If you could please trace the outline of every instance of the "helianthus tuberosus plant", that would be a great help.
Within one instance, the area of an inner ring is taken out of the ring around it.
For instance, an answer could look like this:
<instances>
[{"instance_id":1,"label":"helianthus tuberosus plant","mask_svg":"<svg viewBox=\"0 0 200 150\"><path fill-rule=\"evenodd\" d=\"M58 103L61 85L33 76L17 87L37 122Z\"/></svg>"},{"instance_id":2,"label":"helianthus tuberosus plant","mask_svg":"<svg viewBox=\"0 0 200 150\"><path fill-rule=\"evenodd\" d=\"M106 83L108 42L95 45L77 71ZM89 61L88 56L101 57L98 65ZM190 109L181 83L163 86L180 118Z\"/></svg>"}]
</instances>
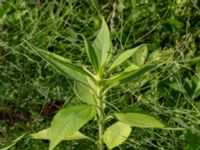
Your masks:
<instances>
[{"instance_id":1,"label":"helianthus tuberosus plant","mask_svg":"<svg viewBox=\"0 0 200 150\"><path fill-rule=\"evenodd\" d=\"M145 63L145 59L147 56L147 45L141 45L135 48L127 50L121 54L114 60L112 54L112 44L109 33L108 27L104 19L102 19L102 25L95 40L91 43L83 36L86 52L93 69L92 70L83 65L82 67L76 65L69 60L58 55L41 49L30 46L40 57L44 59L56 69L60 73L69 78L73 79L75 82L75 92L79 99L83 101L86 104L68 106L60 110L54 117L50 127L37 133L31 134L33 138L50 140L49 150L53 150L62 140L90 139L89 137L81 133L79 130L92 119L97 118L99 134L98 133L97 143L99 150L103 150L106 145L109 150L123 143L127 139L130 134L132 129L131 127L158 128L165 128L164 124L154 117L148 114L139 111L121 112L116 112L111 115L116 118L117 122L106 128L106 123L108 116L105 112L106 105L104 104L106 100L106 94L111 88L132 82L134 82L140 77L156 68L159 64L155 62L153 63ZM135 60L132 64L126 68L124 68L122 72L115 71L119 66L131 57Z\"/></svg>"}]
</instances>

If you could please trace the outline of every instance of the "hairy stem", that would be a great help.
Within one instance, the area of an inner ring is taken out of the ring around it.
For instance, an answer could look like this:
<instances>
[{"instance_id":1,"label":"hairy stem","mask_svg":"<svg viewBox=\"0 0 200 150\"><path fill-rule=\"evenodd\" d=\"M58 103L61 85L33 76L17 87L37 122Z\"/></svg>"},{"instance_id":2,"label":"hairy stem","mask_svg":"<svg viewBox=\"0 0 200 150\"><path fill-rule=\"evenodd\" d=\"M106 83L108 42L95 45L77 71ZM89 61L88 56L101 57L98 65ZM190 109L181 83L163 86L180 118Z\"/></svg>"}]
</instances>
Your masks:
<instances>
[{"instance_id":1,"label":"hairy stem","mask_svg":"<svg viewBox=\"0 0 200 150\"><path fill-rule=\"evenodd\" d=\"M99 150L104 150L104 144L103 140L104 128L105 125L104 120L104 115L103 100L102 90L101 86L98 86L97 91L97 103L98 107L97 109L99 124L99 140L98 147L99 145Z\"/></svg>"}]
</instances>

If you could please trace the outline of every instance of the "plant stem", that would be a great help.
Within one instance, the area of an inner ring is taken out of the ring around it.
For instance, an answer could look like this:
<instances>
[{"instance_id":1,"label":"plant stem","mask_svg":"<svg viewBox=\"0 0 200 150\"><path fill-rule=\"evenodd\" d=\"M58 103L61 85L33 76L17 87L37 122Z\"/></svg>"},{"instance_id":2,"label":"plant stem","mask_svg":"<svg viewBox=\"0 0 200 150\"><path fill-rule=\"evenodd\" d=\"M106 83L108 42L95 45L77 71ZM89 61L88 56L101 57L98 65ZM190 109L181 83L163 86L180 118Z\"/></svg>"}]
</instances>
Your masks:
<instances>
[{"instance_id":1,"label":"plant stem","mask_svg":"<svg viewBox=\"0 0 200 150\"><path fill-rule=\"evenodd\" d=\"M105 123L104 122L104 114L103 103L103 99L102 90L101 86L98 86L97 89L97 94L96 92L97 96L97 106L98 106L97 110L99 122L99 140L98 147L99 145L99 150L104 150L104 144L103 140L104 130Z\"/></svg>"}]
</instances>

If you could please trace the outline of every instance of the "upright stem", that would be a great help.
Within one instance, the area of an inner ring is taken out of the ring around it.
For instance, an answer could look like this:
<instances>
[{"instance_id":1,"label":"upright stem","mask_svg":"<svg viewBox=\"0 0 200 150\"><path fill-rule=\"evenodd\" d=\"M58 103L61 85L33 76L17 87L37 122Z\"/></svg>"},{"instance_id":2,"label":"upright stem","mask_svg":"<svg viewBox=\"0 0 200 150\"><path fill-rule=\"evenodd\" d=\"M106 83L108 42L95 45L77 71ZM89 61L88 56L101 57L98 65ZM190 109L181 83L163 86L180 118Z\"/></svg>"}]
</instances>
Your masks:
<instances>
[{"instance_id":1,"label":"upright stem","mask_svg":"<svg viewBox=\"0 0 200 150\"><path fill-rule=\"evenodd\" d=\"M98 106L97 110L99 122L99 141L98 146L99 144L99 150L104 150L104 144L103 140L104 128L105 125L104 120L104 115L103 102L102 87L99 85L97 88L97 94L96 92L97 96L97 106Z\"/></svg>"}]
</instances>

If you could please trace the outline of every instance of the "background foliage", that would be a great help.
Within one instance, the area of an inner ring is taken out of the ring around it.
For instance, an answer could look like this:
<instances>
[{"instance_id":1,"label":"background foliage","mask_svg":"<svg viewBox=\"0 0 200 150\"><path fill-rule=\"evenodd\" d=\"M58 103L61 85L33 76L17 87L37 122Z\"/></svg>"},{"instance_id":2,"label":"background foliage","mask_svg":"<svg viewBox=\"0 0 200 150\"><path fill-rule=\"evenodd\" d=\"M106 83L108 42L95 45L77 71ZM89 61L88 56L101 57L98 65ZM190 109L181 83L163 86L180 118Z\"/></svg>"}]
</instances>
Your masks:
<instances>
[{"instance_id":1,"label":"background foliage","mask_svg":"<svg viewBox=\"0 0 200 150\"><path fill-rule=\"evenodd\" d=\"M196 0L142 0L138 1L134 0L116 0L106 1L90 0L86 1L82 0L54 0L50 1L44 0L12 0L8 1L0 2L0 145L5 145L23 133L29 133L38 131L47 127L52 117L59 108L74 103L80 103L75 96L73 91L74 83L60 75L57 72L38 57L32 54L25 41L27 41L36 46L69 58L78 63L88 63L85 52L83 40L78 34L82 33L90 40L94 39L100 26L101 21L100 16L104 16L111 30L113 43L114 53L118 54L129 48L135 47L141 44L146 43L151 54L148 58L155 57L159 57L163 52L162 58L166 63L163 67L157 70L141 79L135 84L126 85L117 89L113 89L108 95L108 104L111 108L106 111L111 114L113 110L124 110L130 107L141 108L150 112L173 127L183 127L187 130L181 131L171 131L156 129L146 129L134 128L132 133L128 140L120 147L115 149L157 149L196 150L200 145L200 133L199 129L200 119L200 85L200 65L199 61L200 37L200 1ZM48 145L47 141L37 141L26 137L16 145L14 149L24 149L28 150L47 149ZM58 150L67 149L95 149L95 145L89 141L76 141L72 142L62 142L57 148ZM97 130L92 122L81 130L92 137L96 134ZM93 132L86 132L87 127Z\"/></svg>"}]
</instances>

